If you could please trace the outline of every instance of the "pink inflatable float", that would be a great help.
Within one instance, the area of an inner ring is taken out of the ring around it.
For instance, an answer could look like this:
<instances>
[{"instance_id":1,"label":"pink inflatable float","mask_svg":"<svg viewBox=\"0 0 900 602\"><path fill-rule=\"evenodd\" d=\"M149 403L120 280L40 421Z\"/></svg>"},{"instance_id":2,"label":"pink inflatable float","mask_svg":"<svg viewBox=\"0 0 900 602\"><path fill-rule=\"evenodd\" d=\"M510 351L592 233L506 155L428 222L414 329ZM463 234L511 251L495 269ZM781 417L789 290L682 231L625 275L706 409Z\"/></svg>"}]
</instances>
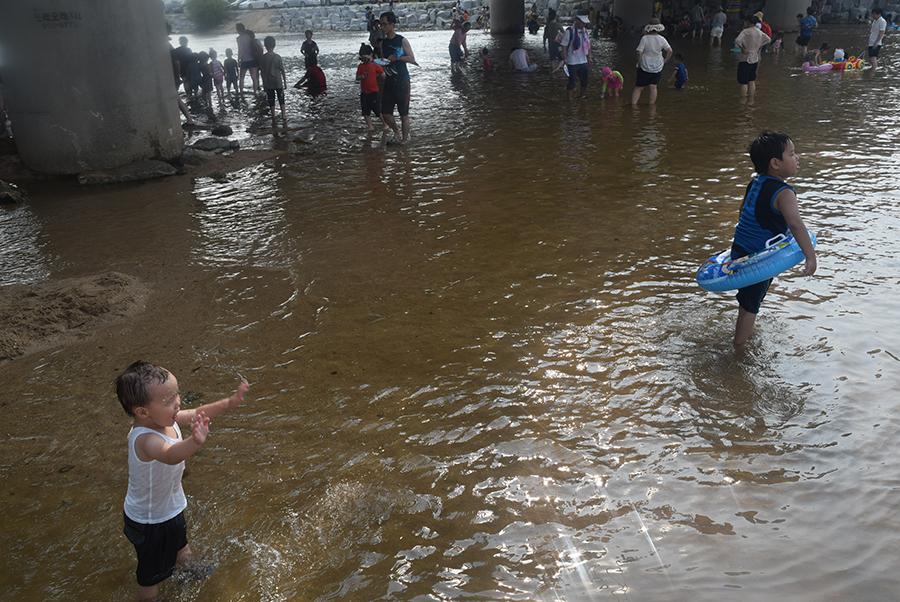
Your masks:
<instances>
[{"instance_id":1,"label":"pink inflatable float","mask_svg":"<svg viewBox=\"0 0 900 602\"><path fill-rule=\"evenodd\" d=\"M832 63L826 63L819 65L814 65L809 62L804 62L802 66L804 72L828 72L833 71L834 67Z\"/></svg>"}]
</instances>

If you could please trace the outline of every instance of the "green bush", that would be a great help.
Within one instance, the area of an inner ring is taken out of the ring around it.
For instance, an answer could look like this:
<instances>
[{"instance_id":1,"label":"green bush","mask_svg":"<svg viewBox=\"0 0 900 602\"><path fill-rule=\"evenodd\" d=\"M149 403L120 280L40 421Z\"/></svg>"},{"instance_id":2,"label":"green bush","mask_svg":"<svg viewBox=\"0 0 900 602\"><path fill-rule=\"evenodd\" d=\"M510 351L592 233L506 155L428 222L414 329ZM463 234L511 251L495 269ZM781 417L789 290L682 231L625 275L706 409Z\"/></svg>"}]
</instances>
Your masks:
<instances>
[{"instance_id":1,"label":"green bush","mask_svg":"<svg viewBox=\"0 0 900 602\"><path fill-rule=\"evenodd\" d=\"M229 7L226 0L186 0L185 6L185 10L190 20L196 25L199 30L211 29L223 23L228 14Z\"/></svg>"}]
</instances>

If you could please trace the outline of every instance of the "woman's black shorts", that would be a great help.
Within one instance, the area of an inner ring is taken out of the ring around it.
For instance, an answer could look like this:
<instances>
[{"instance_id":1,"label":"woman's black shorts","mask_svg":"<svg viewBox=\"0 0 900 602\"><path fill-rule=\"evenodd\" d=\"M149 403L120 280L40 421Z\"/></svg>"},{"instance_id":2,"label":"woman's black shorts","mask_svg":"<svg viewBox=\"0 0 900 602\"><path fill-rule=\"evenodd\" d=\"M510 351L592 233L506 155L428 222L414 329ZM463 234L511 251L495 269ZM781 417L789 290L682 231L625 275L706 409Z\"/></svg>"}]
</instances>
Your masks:
<instances>
[{"instance_id":1,"label":"woman's black shorts","mask_svg":"<svg viewBox=\"0 0 900 602\"><path fill-rule=\"evenodd\" d=\"M658 85L661 79L661 73L653 73L647 72L640 68L638 68L635 83L635 87L644 87L652 85Z\"/></svg>"},{"instance_id":2,"label":"woman's black shorts","mask_svg":"<svg viewBox=\"0 0 900 602\"><path fill-rule=\"evenodd\" d=\"M757 80L757 73L758 63L751 64L743 61L738 64L737 77L739 84L746 85Z\"/></svg>"}]
</instances>

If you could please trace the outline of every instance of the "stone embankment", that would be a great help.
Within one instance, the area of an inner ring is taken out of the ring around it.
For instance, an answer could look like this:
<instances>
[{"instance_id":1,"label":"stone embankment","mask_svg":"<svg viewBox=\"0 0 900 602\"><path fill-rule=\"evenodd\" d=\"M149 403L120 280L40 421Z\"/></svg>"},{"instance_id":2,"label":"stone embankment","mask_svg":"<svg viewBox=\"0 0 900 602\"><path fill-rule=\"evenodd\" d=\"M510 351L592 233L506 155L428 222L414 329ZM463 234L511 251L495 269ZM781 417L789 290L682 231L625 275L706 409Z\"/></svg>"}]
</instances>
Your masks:
<instances>
[{"instance_id":1,"label":"stone embankment","mask_svg":"<svg viewBox=\"0 0 900 602\"><path fill-rule=\"evenodd\" d=\"M234 31L234 23L241 22L257 33L302 32L307 29L318 31L366 31L365 8L370 7L376 16L391 9L388 3L348 3L344 0L309 0L310 5L291 8L244 10L231 12L229 21L222 25L216 32L223 33ZM457 5L455 0L430 1L395 3L393 9L398 17L401 30L447 29L451 25L453 8ZM176 33L194 33L193 24L183 15L166 15ZM483 5L488 6L488 0L460 0L461 9L469 11L473 25ZM546 0L537 4L546 6ZM525 2L523 2L523 15L525 10Z\"/></svg>"}]
</instances>

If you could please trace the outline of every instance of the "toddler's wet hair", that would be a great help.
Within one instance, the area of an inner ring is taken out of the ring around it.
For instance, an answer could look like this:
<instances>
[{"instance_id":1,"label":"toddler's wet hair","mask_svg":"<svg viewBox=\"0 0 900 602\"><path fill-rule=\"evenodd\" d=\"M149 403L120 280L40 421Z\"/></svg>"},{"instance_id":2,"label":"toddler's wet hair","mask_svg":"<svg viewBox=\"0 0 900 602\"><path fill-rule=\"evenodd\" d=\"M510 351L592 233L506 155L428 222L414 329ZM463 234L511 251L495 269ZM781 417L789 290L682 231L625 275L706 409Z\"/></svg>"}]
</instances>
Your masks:
<instances>
[{"instance_id":1,"label":"toddler's wet hair","mask_svg":"<svg viewBox=\"0 0 900 602\"><path fill-rule=\"evenodd\" d=\"M130 416L134 416L134 407L146 407L150 403L149 394L149 386L153 384L164 384L171 374L164 368L145 361L137 361L130 365L116 380L116 390L117 396L125 412Z\"/></svg>"}]
</instances>

